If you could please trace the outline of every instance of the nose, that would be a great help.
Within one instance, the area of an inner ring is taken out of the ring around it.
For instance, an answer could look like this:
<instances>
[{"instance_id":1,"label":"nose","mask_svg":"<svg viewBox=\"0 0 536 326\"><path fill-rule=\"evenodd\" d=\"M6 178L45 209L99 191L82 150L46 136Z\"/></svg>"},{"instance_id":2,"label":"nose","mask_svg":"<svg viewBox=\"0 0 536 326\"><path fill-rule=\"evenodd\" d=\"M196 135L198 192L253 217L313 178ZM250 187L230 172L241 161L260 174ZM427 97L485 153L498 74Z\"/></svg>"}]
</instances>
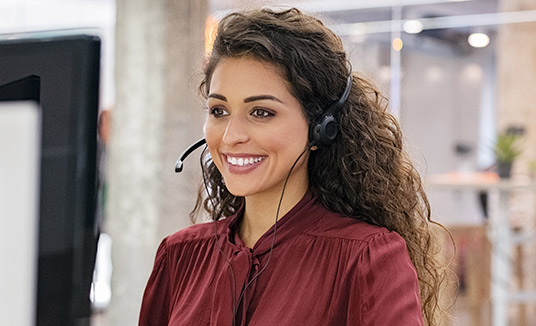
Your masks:
<instances>
[{"instance_id":1,"label":"nose","mask_svg":"<svg viewBox=\"0 0 536 326\"><path fill-rule=\"evenodd\" d=\"M248 124L245 118L238 116L232 116L228 121L222 141L227 145L231 145L248 142L249 138L249 131Z\"/></svg>"}]
</instances>

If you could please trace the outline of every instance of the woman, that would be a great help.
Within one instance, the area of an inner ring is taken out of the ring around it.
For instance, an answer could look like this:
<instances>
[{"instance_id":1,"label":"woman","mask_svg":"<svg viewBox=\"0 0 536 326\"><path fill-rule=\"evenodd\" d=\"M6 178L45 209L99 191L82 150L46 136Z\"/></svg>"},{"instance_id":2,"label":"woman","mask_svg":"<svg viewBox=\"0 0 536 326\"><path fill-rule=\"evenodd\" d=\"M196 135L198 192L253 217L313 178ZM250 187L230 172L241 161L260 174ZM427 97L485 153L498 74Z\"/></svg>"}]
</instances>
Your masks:
<instances>
[{"instance_id":1,"label":"woman","mask_svg":"<svg viewBox=\"0 0 536 326\"><path fill-rule=\"evenodd\" d=\"M382 97L366 80L350 72L341 40L318 20L295 9L276 11L265 9L231 14L221 20L214 45L205 67L205 79L199 88L206 99L208 113L204 130L209 153L202 158L204 181L193 216L197 217L203 207L214 222L194 225L164 239L157 252L154 269L145 290L139 325L423 325L436 325L438 291L442 276L439 262L434 257L434 240L429 229L429 206L418 175L402 149L401 132L395 120L387 111Z\"/></svg>"}]
</instances>

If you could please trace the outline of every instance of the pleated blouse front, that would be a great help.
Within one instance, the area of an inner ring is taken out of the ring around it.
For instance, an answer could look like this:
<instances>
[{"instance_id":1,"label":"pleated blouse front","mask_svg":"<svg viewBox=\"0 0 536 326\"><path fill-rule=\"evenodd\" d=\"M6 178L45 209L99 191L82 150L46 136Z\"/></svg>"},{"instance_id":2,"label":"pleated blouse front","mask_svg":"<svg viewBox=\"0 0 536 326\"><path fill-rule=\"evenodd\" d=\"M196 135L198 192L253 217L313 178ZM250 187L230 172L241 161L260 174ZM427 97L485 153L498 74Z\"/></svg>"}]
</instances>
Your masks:
<instances>
[{"instance_id":1,"label":"pleated blouse front","mask_svg":"<svg viewBox=\"0 0 536 326\"><path fill-rule=\"evenodd\" d=\"M277 222L277 228L268 230L251 249L245 246L236 231L242 210L222 221L195 225L184 229L164 239L158 249L153 269L144 293L139 322L139 326L182 325L234 325L250 325L266 326L271 325L423 325L416 272L409 258L404 240L397 233L328 211L308 193L297 205Z\"/></svg>"}]
</instances>

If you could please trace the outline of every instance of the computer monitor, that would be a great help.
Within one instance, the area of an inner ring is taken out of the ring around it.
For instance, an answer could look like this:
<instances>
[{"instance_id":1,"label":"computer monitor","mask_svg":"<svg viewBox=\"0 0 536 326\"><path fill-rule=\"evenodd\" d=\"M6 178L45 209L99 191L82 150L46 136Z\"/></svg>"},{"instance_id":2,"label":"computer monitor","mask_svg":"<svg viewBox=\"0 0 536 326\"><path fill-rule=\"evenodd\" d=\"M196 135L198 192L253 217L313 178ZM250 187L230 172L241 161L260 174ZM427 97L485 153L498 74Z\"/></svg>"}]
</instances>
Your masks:
<instances>
[{"instance_id":1,"label":"computer monitor","mask_svg":"<svg viewBox=\"0 0 536 326\"><path fill-rule=\"evenodd\" d=\"M100 37L79 31L52 31L11 35L0 35L0 101L33 101L39 104L41 120L41 136L38 212L38 249L36 302L36 325L89 325L90 309L89 297L98 237L98 222L96 218L97 174L97 126L99 95ZM33 234L20 234L29 237ZM0 216L4 219L10 216Z\"/></svg>"}]
</instances>

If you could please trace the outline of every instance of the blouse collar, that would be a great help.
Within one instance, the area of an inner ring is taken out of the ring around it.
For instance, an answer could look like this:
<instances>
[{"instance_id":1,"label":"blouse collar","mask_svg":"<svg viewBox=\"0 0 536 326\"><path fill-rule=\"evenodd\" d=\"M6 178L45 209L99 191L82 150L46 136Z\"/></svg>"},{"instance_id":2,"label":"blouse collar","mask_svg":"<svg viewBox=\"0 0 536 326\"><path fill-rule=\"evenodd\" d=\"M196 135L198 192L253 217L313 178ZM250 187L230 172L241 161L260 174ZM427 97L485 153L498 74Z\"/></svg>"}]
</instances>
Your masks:
<instances>
[{"instance_id":1,"label":"blouse collar","mask_svg":"<svg viewBox=\"0 0 536 326\"><path fill-rule=\"evenodd\" d=\"M252 249L253 255L261 255L270 250L273 244L274 248L279 244L288 240L301 232L316 219L322 216L325 211L322 206L316 203L316 199L309 189L299 202L288 212L277 221L266 233L261 236ZM240 238L237 231L239 223L243 216L244 210L244 204L236 213L229 217L229 224L226 232L227 238L227 242L236 249L241 250L249 250ZM275 242L274 239L274 232L275 234Z\"/></svg>"}]
</instances>

